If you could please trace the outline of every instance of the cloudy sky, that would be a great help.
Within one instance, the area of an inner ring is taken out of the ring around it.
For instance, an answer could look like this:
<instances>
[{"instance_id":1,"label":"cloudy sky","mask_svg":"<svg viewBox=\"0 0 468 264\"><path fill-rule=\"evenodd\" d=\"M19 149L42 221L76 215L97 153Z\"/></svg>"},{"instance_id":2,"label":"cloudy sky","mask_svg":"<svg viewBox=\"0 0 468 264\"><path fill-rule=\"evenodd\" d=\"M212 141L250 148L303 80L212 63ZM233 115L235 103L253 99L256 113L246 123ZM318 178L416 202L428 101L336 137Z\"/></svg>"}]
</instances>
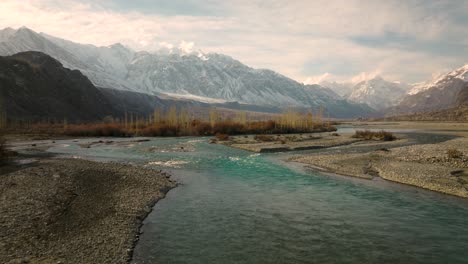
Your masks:
<instances>
[{"instance_id":1,"label":"cloudy sky","mask_svg":"<svg viewBox=\"0 0 468 264\"><path fill-rule=\"evenodd\" d=\"M358 76L371 76L379 74L388 79L415 82L430 79L432 75L468 64L468 1L462 0L431 1L427 0L404 0L400 1L384 0L357 1L351 0L334 1L330 0L228 0L20 0L0 0L0 27L16 27L26 26L34 30L78 42L97 45L108 45L119 42L136 50L154 50L164 47L169 47L227 54L253 67L271 69L301 82L307 81L313 83L322 79L335 80L349 80Z\"/></svg>"}]
</instances>

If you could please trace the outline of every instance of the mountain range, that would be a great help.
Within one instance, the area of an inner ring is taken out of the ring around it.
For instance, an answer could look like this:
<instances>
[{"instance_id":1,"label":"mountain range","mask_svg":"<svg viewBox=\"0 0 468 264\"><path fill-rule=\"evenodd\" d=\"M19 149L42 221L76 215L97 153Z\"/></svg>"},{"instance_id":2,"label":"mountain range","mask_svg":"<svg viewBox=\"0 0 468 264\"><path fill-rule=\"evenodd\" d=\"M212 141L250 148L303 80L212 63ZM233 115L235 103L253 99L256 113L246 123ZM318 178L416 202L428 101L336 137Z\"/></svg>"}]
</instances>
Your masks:
<instances>
[{"instance_id":1,"label":"mountain range","mask_svg":"<svg viewBox=\"0 0 468 264\"><path fill-rule=\"evenodd\" d=\"M81 72L109 103L111 108L108 112L115 114L122 114L124 110L118 108L132 109L140 114L144 114L159 105L165 106L169 103L205 107L219 107L240 110L278 112L292 108L302 110L324 108L327 116L341 118L347 118L435 111L455 107L463 101L468 81L468 65L448 73L428 82L413 85L388 81L379 76L348 83L322 82L318 85L304 85L273 71L265 69L254 69L226 55L211 53L206 54L200 51L187 53L182 51L137 52L120 44L103 47L81 44L58 38L23 27L19 29L8 28L0 31L0 56L11 56L20 53L24 56L21 52L36 51L51 56L64 68ZM14 79L23 78L16 71ZM35 65L34 58L29 60ZM64 78L68 78L68 74L63 74Z\"/></svg>"},{"instance_id":2,"label":"mountain range","mask_svg":"<svg viewBox=\"0 0 468 264\"><path fill-rule=\"evenodd\" d=\"M392 107L398 104L412 87L412 86L404 83L387 81L382 76L374 76L374 77L362 80L358 82L338 82L322 81L320 85L328 88L341 95L346 100L357 103L363 103L367 104L374 109L378 111L385 111L386 108Z\"/></svg>"},{"instance_id":3,"label":"mountain range","mask_svg":"<svg viewBox=\"0 0 468 264\"><path fill-rule=\"evenodd\" d=\"M81 71L96 87L116 89L172 98L193 100L209 103L237 102L243 104L283 108L317 108L324 107L328 114L335 117L354 117L372 114L373 110L364 104L353 103L343 99L330 90L317 85L313 86L306 86L270 70L251 68L228 56L219 54L204 54L200 52L187 53L179 52L170 53L156 52L151 53L144 51L136 52L119 44L103 47L80 44L58 38L42 33L37 33L25 27L16 30L9 28L0 31L0 55L6 56L26 51L39 51L49 55L62 63L64 67Z\"/></svg>"},{"instance_id":4,"label":"mountain range","mask_svg":"<svg viewBox=\"0 0 468 264\"><path fill-rule=\"evenodd\" d=\"M241 110L265 113L274 113L280 111L280 108L250 105L241 105L237 103L217 103L211 104L190 100L164 98L147 94L122 90L95 87L88 78L79 71L66 68L57 60L42 52L28 51L5 57L0 56L0 110L2 114L6 113L9 119L17 121L51 121L56 120L61 121L65 119L72 122L85 122L101 120L108 117L123 118L126 114L141 117L147 116L157 109L165 111L174 106L191 110L193 115L202 115L207 113L209 109L215 107L224 112L235 110Z\"/></svg>"},{"instance_id":5,"label":"mountain range","mask_svg":"<svg viewBox=\"0 0 468 264\"><path fill-rule=\"evenodd\" d=\"M359 83L345 82L340 83L336 82L324 81L320 83L321 86L326 87L341 95L343 98L356 103L366 103L374 109L380 111L381 115L396 115L412 113L437 111L457 107L465 101L464 91L468 85L468 65L466 65L447 73L439 76L431 81L414 84L407 84L399 82L392 82L385 80L380 76L376 76L360 82Z\"/></svg>"},{"instance_id":6,"label":"mountain range","mask_svg":"<svg viewBox=\"0 0 468 264\"><path fill-rule=\"evenodd\" d=\"M468 64L462 67L443 75L442 75L431 81L414 87L402 100L399 104L389 110L389 113L394 114L414 113L436 111L455 107L460 105L465 104L468 87Z\"/></svg>"}]
</instances>

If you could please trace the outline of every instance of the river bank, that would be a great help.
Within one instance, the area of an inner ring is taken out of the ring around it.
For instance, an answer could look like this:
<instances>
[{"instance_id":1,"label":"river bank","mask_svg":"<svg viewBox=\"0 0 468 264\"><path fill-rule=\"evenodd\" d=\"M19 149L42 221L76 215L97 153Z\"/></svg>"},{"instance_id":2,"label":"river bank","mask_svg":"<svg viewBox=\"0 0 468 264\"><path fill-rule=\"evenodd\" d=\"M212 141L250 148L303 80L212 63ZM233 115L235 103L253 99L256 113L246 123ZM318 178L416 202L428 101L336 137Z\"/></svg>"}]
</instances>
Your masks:
<instances>
[{"instance_id":1,"label":"river bank","mask_svg":"<svg viewBox=\"0 0 468 264\"><path fill-rule=\"evenodd\" d=\"M316 153L293 156L287 160L306 164L307 167L314 170L320 170L342 175L370 179L377 177L387 180L422 188L447 194L468 198L468 138L464 137L454 139L439 143L414 145L390 148L390 146L361 153L354 153L352 148L343 149L339 152L323 153Z\"/></svg>"},{"instance_id":2,"label":"river bank","mask_svg":"<svg viewBox=\"0 0 468 264\"><path fill-rule=\"evenodd\" d=\"M116 163L103 163L74 159L42 158L27 166L2 168L0 187L0 258L3 263L128 263L131 259L134 245L138 239L141 223L156 202L164 197L167 191L176 186L166 173L143 167Z\"/></svg>"},{"instance_id":3,"label":"river bank","mask_svg":"<svg viewBox=\"0 0 468 264\"><path fill-rule=\"evenodd\" d=\"M231 147L257 153L267 153L306 150L321 149L347 145L363 141L363 139L357 138L353 138L351 134L325 133L316 133L314 134L292 134L288 135L284 134L273 135L241 136L230 136L228 140L220 141L214 141L214 143L222 144Z\"/></svg>"},{"instance_id":4,"label":"river bank","mask_svg":"<svg viewBox=\"0 0 468 264\"><path fill-rule=\"evenodd\" d=\"M299 154L287 160L304 164L310 169L342 175L370 179L377 177L387 180L452 195L468 198L468 123L400 122L354 122L347 124L351 129L345 133L328 133L288 135L240 136L234 136L224 141L217 141L216 143L257 153L297 151L306 150L316 150L315 152L306 154ZM397 139L393 141L366 140L361 138L354 138L351 130L382 129L407 132L397 134ZM423 143L419 140L410 140L406 135L414 132L419 133L438 135L450 135L457 138L446 141L431 144Z\"/></svg>"}]
</instances>

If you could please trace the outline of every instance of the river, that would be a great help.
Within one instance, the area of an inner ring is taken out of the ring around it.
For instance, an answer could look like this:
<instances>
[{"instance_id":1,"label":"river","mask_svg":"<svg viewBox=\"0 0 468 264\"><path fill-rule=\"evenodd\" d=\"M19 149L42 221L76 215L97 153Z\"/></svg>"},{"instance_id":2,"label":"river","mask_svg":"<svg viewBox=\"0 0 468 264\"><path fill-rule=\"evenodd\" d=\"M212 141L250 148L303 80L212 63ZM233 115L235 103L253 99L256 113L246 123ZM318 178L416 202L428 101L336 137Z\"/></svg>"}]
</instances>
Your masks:
<instances>
[{"instance_id":1,"label":"river","mask_svg":"<svg viewBox=\"0 0 468 264\"><path fill-rule=\"evenodd\" d=\"M468 204L466 200L397 184L324 175L305 171L299 166L282 162L286 154L255 154L219 145L208 144L207 138L172 138L168 139L151 139L151 141L126 143L129 139L121 140L119 144L98 144L85 149L79 146L82 141L62 141L48 151L65 155L107 161L119 161L157 167L171 172L180 185L169 192L166 198L158 202L153 211L144 222L141 236L134 253L133 263L468 263Z\"/></svg>"}]
</instances>

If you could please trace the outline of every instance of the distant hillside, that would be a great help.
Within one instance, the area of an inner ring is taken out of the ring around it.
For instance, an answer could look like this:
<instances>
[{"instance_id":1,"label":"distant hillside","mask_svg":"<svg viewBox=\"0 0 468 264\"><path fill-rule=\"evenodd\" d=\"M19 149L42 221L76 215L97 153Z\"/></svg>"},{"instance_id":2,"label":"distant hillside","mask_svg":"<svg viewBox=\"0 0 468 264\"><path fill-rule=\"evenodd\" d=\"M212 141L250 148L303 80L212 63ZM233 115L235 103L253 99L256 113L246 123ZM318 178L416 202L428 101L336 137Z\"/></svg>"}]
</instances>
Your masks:
<instances>
[{"instance_id":1,"label":"distant hillside","mask_svg":"<svg viewBox=\"0 0 468 264\"><path fill-rule=\"evenodd\" d=\"M461 106L464 105L468 105L468 82L467 84L459 93L457 97L457 105Z\"/></svg>"},{"instance_id":2,"label":"distant hillside","mask_svg":"<svg viewBox=\"0 0 468 264\"><path fill-rule=\"evenodd\" d=\"M25 52L7 57L0 57L0 95L2 109L6 111L9 118L28 120L51 120L56 119L61 121L65 118L76 121L80 120L87 121L100 119L115 112L110 101L79 71L64 68L60 62L40 52Z\"/></svg>"},{"instance_id":3,"label":"distant hillside","mask_svg":"<svg viewBox=\"0 0 468 264\"><path fill-rule=\"evenodd\" d=\"M468 121L468 82L454 97L458 99L454 107L437 111L424 112L412 114L402 115L383 118L386 120L399 121L460 121L464 122Z\"/></svg>"},{"instance_id":4,"label":"distant hillside","mask_svg":"<svg viewBox=\"0 0 468 264\"><path fill-rule=\"evenodd\" d=\"M468 122L468 105L458 107L437 111L431 112L421 113L406 115L396 116L383 118L380 120L393 121L451 121Z\"/></svg>"},{"instance_id":5,"label":"distant hillside","mask_svg":"<svg viewBox=\"0 0 468 264\"><path fill-rule=\"evenodd\" d=\"M427 83L419 85L409 92L407 96L396 107L388 109L386 112L390 115L395 115L411 113L432 112L455 108L466 101L467 94L466 90L468 86L468 64L462 67L441 76Z\"/></svg>"}]
</instances>

